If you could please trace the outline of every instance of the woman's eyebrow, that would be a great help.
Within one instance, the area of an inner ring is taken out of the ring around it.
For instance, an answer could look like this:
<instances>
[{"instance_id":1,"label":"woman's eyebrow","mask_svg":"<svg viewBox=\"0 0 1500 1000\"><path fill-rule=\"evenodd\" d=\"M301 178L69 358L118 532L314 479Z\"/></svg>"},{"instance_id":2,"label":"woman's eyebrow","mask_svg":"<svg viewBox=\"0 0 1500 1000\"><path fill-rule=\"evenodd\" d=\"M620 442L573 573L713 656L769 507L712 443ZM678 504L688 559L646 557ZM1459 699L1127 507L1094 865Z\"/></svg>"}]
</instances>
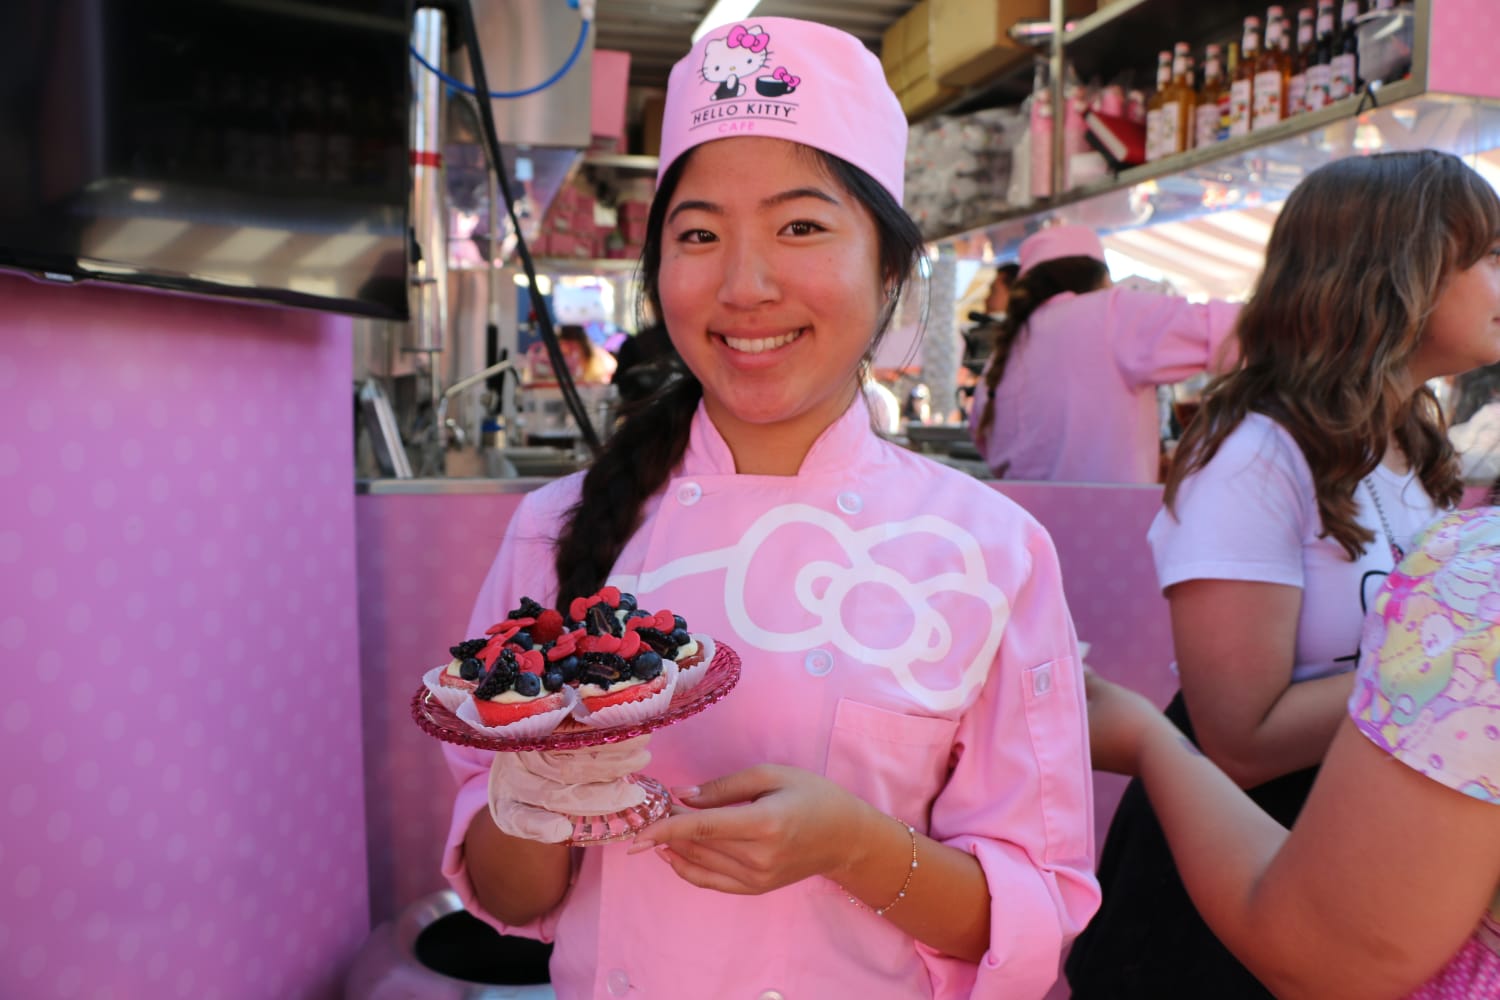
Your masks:
<instances>
[{"instance_id":1,"label":"woman's eyebrow","mask_svg":"<svg viewBox=\"0 0 1500 1000\"><path fill-rule=\"evenodd\" d=\"M665 221L669 223L677 216L684 211L703 211L711 214L722 215L723 211L722 207L716 203L703 200L685 200L672 208Z\"/></svg>"},{"instance_id":2,"label":"woman's eyebrow","mask_svg":"<svg viewBox=\"0 0 1500 1000\"><path fill-rule=\"evenodd\" d=\"M836 206L841 203L833 196L818 188L812 187L801 187L777 193L762 200L761 208L770 208L804 198L813 198ZM722 215L724 210L718 203L700 199L681 201L671 209L665 221L669 223L681 213L687 211L701 211L716 215Z\"/></svg>"},{"instance_id":3,"label":"woman's eyebrow","mask_svg":"<svg viewBox=\"0 0 1500 1000\"><path fill-rule=\"evenodd\" d=\"M803 187L782 192L764 199L761 204L763 208L775 206L803 198L812 198L821 200L836 206L840 204L836 198L821 189L810 187Z\"/></svg>"}]
</instances>

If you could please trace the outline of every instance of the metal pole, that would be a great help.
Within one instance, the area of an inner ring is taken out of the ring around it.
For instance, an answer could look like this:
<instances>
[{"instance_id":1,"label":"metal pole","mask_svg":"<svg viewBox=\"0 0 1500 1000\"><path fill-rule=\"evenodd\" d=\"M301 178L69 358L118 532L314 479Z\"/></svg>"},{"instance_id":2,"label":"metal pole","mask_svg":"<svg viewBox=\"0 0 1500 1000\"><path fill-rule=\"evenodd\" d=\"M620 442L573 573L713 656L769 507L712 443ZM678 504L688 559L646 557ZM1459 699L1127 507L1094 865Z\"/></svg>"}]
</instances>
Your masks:
<instances>
[{"instance_id":1,"label":"metal pole","mask_svg":"<svg viewBox=\"0 0 1500 1000\"><path fill-rule=\"evenodd\" d=\"M1064 191L1066 186L1065 133L1067 118L1066 96L1064 84L1065 65L1064 50L1064 40L1066 17L1064 0L1050 0L1051 26L1049 69L1049 86L1052 115L1051 125L1050 192L1052 199L1056 200Z\"/></svg>"},{"instance_id":2,"label":"metal pole","mask_svg":"<svg viewBox=\"0 0 1500 1000\"><path fill-rule=\"evenodd\" d=\"M448 248L442 160L443 81L425 69L414 72L410 154L412 181L412 228L418 254L410 279L414 285L411 327L412 337L407 350L428 353L428 371L434 415L441 397L440 377L434 355L444 349L447 327L446 305ZM443 68L445 60L445 14L436 8L420 7L414 11L410 45L432 66ZM444 430L440 427L434 429L440 444Z\"/></svg>"}]
</instances>

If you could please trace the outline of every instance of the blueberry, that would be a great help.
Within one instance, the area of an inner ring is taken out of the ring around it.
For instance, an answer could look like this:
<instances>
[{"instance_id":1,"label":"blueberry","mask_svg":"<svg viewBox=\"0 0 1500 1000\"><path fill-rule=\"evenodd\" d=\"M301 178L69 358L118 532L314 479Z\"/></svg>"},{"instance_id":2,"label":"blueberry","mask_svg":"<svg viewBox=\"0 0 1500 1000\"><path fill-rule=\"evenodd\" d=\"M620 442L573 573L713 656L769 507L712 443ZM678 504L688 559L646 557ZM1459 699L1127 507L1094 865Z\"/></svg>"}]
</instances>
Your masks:
<instances>
[{"instance_id":1,"label":"blueberry","mask_svg":"<svg viewBox=\"0 0 1500 1000\"><path fill-rule=\"evenodd\" d=\"M526 697L533 697L539 694L542 688L542 682L538 675L532 673L522 672L514 680L514 690L519 694Z\"/></svg>"},{"instance_id":2,"label":"blueberry","mask_svg":"<svg viewBox=\"0 0 1500 1000\"><path fill-rule=\"evenodd\" d=\"M675 646L680 647L692 642L690 634L683 628L679 626L669 637L670 642Z\"/></svg>"},{"instance_id":3,"label":"blueberry","mask_svg":"<svg viewBox=\"0 0 1500 1000\"><path fill-rule=\"evenodd\" d=\"M508 641L523 650L531 650L534 646L534 642L530 632L523 630L517 633Z\"/></svg>"},{"instance_id":4,"label":"blueberry","mask_svg":"<svg viewBox=\"0 0 1500 1000\"><path fill-rule=\"evenodd\" d=\"M483 664L476 658L470 657L461 661L459 672L460 676L465 680L472 681L477 681L483 672Z\"/></svg>"},{"instance_id":5,"label":"blueberry","mask_svg":"<svg viewBox=\"0 0 1500 1000\"><path fill-rule=\"evenodd\" d=\"M674 614L673 618L674 620L674 628L677 630L686 631L686 624L685 620L682 616Z\"/></svg>"},{"instance_id":6,"label":"blueberry","mask_svg":"<svg viewBox=\"0 0 1500 1000\"><path fill-rule=\"evenodd\" d=\"M663 663L661 656L652 650L646 649L639 653L631 662L631 670L635 678L647 681L651 680L661 674Z\"/></svg>"},{"instance_id":7,"label":"blueberry","mask_svg":"<svg viewBox=\"0 0 1500 1000\"><path fill-rule=\"evenodd\" d=\"M575 655L569 655L556 662L555 667L561 674L565 683L572 683L578 679L580 668L579 658Z\"/></svg>"},{"instance_id":8,"label":"blueberry","mask_svg":"<svg viewBox=\"0 0 1500 1000\"><path fill-rule=\"evenodd\" d=\"M558 670L554 668L547 671L543 676L543 687L550 692L555 692L561 689L565 683L562 673Z\"/></svg>"},{"instance_id":9,"label":"blueberry","mask_svg":"<svg viewBox=\"0 0 1500 1000\"><path fill-rule=\"evenodd\" d=\"M629 612L638 609L637 601L634 594L621 592L618 608Z\"/></svg>"}]
</instances>

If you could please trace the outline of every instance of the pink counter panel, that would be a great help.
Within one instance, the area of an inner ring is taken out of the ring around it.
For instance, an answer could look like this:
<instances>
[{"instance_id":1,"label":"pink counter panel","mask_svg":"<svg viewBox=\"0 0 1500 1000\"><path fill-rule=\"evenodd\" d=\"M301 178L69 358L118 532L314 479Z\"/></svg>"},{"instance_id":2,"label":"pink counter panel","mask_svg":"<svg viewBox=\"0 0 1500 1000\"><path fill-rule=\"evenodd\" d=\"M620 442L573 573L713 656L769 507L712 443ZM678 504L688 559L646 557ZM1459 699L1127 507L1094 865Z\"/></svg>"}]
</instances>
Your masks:
<instances>
[{"instance_id":1,"label":"pink counter panel","mask_svg":"<svg viewBox=\"0 0 1500 1000\"><path fill-rule=\"evenodd\" d=\"M389 919L414 900L445 885L437 872L453 785L443 765L439 745L411 722L407 707L423 670L447 659L447 647L462 638L472 603L520 495L365 495L355 499L359 546L361 664L364 672L364 714L372 908L376 920ZM1106 675L1126 681L1164 705L1175 685L1170 670L1170 637L1165 604L1158 591L1144 534L1160 503L1160 488L1016 484L995 485L1036 515L1054 536L1080 637L1091 644L1089 663ZM1101 836L1125 782L1109 775L1096 779L1096 824Z\"/></svg>"},{"instance_id":2,"label":"pink counter panel","mask_svg":"<svg viewBox=\"0 0 1500 1000\"><path fill-rule=\"evenodd\" d=\"M8 690L0 711L0 996L21 999L333 1000L345 968L369 930L355 589L350 322L342 318L104 288L59 288L0 274L0 654Z\"/></svg>"}]
</instances>

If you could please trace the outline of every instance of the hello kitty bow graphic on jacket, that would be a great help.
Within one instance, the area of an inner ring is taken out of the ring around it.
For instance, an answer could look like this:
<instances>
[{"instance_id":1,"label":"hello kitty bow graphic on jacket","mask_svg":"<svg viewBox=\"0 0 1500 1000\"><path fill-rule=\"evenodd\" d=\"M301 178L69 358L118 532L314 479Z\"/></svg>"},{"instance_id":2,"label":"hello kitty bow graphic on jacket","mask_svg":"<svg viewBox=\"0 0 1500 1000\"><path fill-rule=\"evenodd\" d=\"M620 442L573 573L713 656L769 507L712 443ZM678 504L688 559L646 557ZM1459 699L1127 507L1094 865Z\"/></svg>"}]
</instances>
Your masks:
<instances>
[{"instance_id":1,"label":"hello kitty bow graphic on jacket","mask_svg":"<svg viewBox=\"0 0 1500 1000\"><path fill-rule=\"evenodd\" d=\"M746 80L753 80L754 96L765 98L782 98L795 91L802 79L782 66L765 73L770 63L770 34L758 25L735 24L723 38L709 39L704 49L701 74L705 82L716 84L710 98L717 102L743 98L751 93ZM790 107L751 102L740 112L745 118L764 117L783 119L790 117Z\"/></svg>"},{"instance_id":2,"label":"hello kitty bow graphic on jacket","mask_svg":"<svg viewBox=\"0 0 1500 1000\"><path fill-rule=\"evenodd\" d=\"M634 576L611 575L611 583L624 589L654 591L679 578L723 575L724 602L732 628L750 647L775 652L799 651L825 645L885 671L916 701L934 711L958 708L972 699L986 678L1010 616L1009 601L989 577L981 545L966 528L930 514L856 530L830 512L798 503L776 506L758 518L735 544L678 558ZM781 581L785 563L778 557L791 547L806 558L789 589ZM920 569L892 555L904 545L921 553ZM768 579L785 600L764 602Z\"/></svg>"}]
</instances>

